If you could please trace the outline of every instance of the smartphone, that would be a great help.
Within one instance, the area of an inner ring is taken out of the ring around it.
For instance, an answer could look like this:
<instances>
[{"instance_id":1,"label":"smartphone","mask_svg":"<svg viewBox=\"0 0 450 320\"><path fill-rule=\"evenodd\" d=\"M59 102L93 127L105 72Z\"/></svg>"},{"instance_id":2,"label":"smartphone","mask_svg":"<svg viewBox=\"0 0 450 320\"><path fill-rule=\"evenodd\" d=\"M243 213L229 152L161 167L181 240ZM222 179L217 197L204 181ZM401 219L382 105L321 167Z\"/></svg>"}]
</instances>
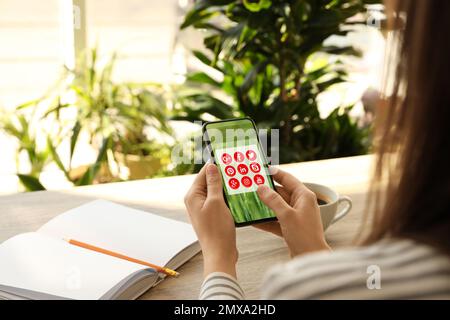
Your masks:
<instances>
[{"instance_id":1,"label":"smartphone","mask_svg":"<svg viewBox=\"0 0 450 320\"><path fill-rule=\"evenodd\" d=\"M263 149L262 149L256 127L252 119L248 118L239 118L205 123L202 128L203 138L214 163L218 166L222 178L224 197L233 217L236 226L244 226L252 224L276 220L276 216L274 212L262 202L256 192L259 185L264 184L273 189L274 185L271 175L269 173L268 161Z\"/></svg>"}]
</instances>

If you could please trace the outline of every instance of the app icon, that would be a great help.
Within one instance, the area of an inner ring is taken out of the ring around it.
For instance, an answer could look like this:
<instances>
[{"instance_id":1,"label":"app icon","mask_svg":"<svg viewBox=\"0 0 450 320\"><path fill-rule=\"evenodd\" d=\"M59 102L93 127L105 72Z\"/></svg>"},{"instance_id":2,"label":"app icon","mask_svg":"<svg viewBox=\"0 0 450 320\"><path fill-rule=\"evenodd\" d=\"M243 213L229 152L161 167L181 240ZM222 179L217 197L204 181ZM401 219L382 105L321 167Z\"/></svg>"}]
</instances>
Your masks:
<instances>
[{"instance_id":1,"label":"app icon","mask_svg":"<svg viewBox=\"0 0 450 320\"><path fill-rule=\"evenodd\" d=\"M239 164L237 168L238 172L242 175L246 175L248 172L249 171L247 165L243 164Z\"/></svg>"},{"instance_id":2,"label":"app icon","mask_svg":"<svg viewBox=\"0 0 450 320\"><path fill-rule=\"evenodd\" d=\"M246 156L248 160L252 161L256 160L257 154L256 156L256 152L252 150L248 150L247 152L246 150Z\"/></svg>"},{"instance_id":3,"label":"app icon","mask_svg":"<svg viewBox=\"0 0 450 320\"><path fill-rule=\"evenodd\" d=\"M235 168L231 166L227 166L225 169L225 172L228 176L233 177L236 173L236 172Z\"/></svg>"},{"instance_id":4,"label":"app icon","mask_svg":"<svg viewBox=\"0 0 450 320\"><path fill-rule=\"evenodd\" d=\"M254 180L257 185L261 185L264 184L265 180L263 176L258 174L259 175L255 175L254 178Z\"/></svg>"},{"instance_id":5,"label":"app icon","mask_svg":"<svg viewBox=\"0 0 450 320\"><path fill-rule=\"evenodd\" d=\"M238 151L234 153L234 159L236 162L240 162L244 161L244 157L243 153L242 153Z\"/></svg>"},{"instance_id":6,"label":"app icon","mask_svg":"<svg viewBox=\"0 0 450 320\"><path fill-rule=\"evenodd\" d=\"M221 157L222 162L225 164L230 164L232 162L232 158L231 155L227 154L228 153L223 153Z\"/></svg>"},{"instance_id":7,"label":"app icon","mask_svg":"<svg viewBox=\"0 0 450 320\"><path fill-rule=\"evenodd\" d=\"M231 188L235 190L239 188L240 184L239 181L235 178L231 178L228 183Z\"/></svg>"},{"instance_id":8,"label":"app icon","mask_svg":"<svg viewBox=\"0 0 450 320\"><path fill-rule=\"evenodd\" d=\"M246 187L250 187L252 185L252 181L248 176L244 176L241 180L242 184Z\"/></svg>"},{"instance_id":9,"label":"app icon","mask_svg":"<svg viewBox=\"0 0 450 320\"><path fill-rule=\"evenodd\" d=\"M260 172L261 168L261 167L258 163L254 162L250 164L250 168L252 172L256 173Z\"/></svg>"}]
</instances>

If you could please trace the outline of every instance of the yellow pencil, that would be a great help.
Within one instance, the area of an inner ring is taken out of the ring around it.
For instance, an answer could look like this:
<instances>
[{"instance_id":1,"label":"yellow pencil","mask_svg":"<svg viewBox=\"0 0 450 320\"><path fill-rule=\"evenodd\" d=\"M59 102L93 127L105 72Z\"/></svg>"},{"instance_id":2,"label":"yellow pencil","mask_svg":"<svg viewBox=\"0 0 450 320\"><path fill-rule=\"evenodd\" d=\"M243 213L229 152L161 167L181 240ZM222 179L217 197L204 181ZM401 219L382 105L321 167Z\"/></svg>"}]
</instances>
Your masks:
<instances>
[{"instance_id":1,"label":"yellow pencil","mask_svg":"<svg viewBox=\"0 0 450 320\"><path fill-rule=\"evenodd\" d=\"M179 273L175 271L168 268L155 265L141 260L126 256L125 255L101 248L79 241L72 239L63 239L70 244L90 250L108 255L125 260L132 262L150 267L154 269L158 272L175 277L179 276Z\"/></svg>"}]
</instances>

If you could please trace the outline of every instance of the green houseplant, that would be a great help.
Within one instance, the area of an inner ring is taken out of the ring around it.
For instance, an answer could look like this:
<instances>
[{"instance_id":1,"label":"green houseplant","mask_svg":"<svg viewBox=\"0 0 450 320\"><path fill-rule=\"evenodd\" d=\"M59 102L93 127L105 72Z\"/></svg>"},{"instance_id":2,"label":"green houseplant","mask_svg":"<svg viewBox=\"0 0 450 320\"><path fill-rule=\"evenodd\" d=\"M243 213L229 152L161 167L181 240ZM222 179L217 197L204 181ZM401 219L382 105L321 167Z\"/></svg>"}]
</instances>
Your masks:
<instances>
[{"instance_id":1,"label":"green houseplant","mask_svg":"<svg viewBox=\"0 0 450 320\"><path fill-rule=\"evenodd\" d=\"M187 14L181 28L192 27L206 31L204 42L206 51L193 51L194 56L221 76L215 78L208 72L188 73L187 82L199 89L180 98L175 118L179 120L204 120L212 116L219 119L247 116L252 117L260 128L280 128L280 153L281 163L362 154L367 151L367 129L361 127L349 116L350 106L340 107L324 119L320 117L317 100L318 95L332 86L346 81L346 73L341 62L336 58L340 55L360 55L352 46L340 47L326 44L331 36L342 37L351 31L351 25L365 23L365 19L356 15L366 12L365 5L378 1L361 0L252 0L199 0ZM332 57L329 59L316 59L320 56ZM315 63L321 60L326 62Z\"/></svg>"},{"instance_id":2,"label":"green houseplant","mask_svg":"<svg viewBox=\"0 0 450 320\"><path fill-rule=\"evenodd\" d=\"M29 173L17 175L27 190L41 190L45 188L39 180L40 174L46 165L54 163L74 185L84 185L121 180L120 166L128 168L128 179L138 179L154 175L162 171L170 156L168 145L158 140L171 134L171 129L167 121L167 102L166 91L158 84L115 83L112 78L115 61L115 55L102 65L98 60L98 49L91 49L84 54L75 70L65 70L62 79L54 89L42 98L28 103L17 108L14 114L5 116L2 122L3 130L8 134L16 137L20 145L18 152L26 151L32 168ZM97 152L97 157L93 164L73 167L72 163L78 143L81 139L90 144ZM31 131L29 124L34 121L51 124L52 130L41 128L39 132ZM45 147L40 149L36 142L36 135L47 136ZM62 157L64 147L70 156Z\"/></svg>"},{"instance_id":3,"label":"green houseplant","mask_svg":"<svg viewBox=\"0 0 450 320\"><path fill-rule=\"evenodd\" d=\"M30 169L26 174L22 173L17 174L18 178L26 190L32 191L35 190L43 190L45 189L39 180L39 176L45 166L51 162L49 150L45 147L39 147L35 131L29 123L32 122L33 115L27 115L22 113L19 108L18 112L11 114L2 112L0 119L0 129L15 140L18 146L16 156L16 166L19 167L19 156L24 153L30 165Z\"/></svg>"},{"instance_id":4,"label":"green houseplant","mask_svg":"<svg viewBox=\"0 0 450 320\"><path fill-rule=\"evenodd\" d=\"M62 140L63 132L61 126L52 126L47 122L42 122L42 115L38 111L40 105L44 100L38 99L19 106L12 112L2 112L0 119L0 129L8 135L16 140L17 144L16 160L16 164L18 172L17 175L24 188L28 191L37 191L46 189L44 185L40 182L41 175L47 166L55 162L56 157L56 166L63 166L61 161L56 151L56 148ZM72 177L66 172L67 179L75 185L83 185L92 184L106 157L107 143L105 142L99 151L96 161L84 169L84 175L77 177ZM23 160L26 160L25 167L29 167L26 172L23 172ZM31 106L33 109L29 110Z\"/></svg>"},{"instance_id":5,"label":"green houseplant","mask_svg":"<svg viewBox=\"0 0 450 320\"><path fill-rule=\"evenodd\" d=\"M165 92L161 86L154 84L143 84L115 83L112 78L115 62L115 55L109 59L103 67L98 63L98 52L95 48L86 52L75 70L67 72L72 81L59 93L59 97L74 93L74 101L66 104L58 103L47 112L46 116L53 116L59 120L59 114L62 108L76 107L76 116L71 124L64 124L72 129L68 131L71 141L71 157L77 142L80 133L83 129L88 135L91 144L96 145L99 150L106 149L105 163L114 163L128 167L130 180L148 177L160 170L162 165L161 159L167 157L164 153L165 147L157 141L160 137L150 137L146 131L150 126L160 135L167 135L172 132L167 122L167 110ZM60 163L57 153L53 151L52 155L56 163ZM60 169L69 173L65 166L59 165ZM115 177L107 173L106 180ZM86 172L81 174L90 174L87 167Z\"/></svg>"}]
</instances>

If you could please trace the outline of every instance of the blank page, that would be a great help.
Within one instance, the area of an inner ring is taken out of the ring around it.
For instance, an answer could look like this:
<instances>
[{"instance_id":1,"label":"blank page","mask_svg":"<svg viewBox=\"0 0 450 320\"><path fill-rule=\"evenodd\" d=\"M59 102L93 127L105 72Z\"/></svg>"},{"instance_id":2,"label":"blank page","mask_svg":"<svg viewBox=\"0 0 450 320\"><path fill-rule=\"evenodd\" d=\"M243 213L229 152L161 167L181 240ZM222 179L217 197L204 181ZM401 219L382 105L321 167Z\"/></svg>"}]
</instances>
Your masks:
<instances>
[{"instance_id":1,"label":"blank page","mask_svg":"<svg viewBox=\"0 0 450 320\"><path fill-rule=\"evenodd\" d=\"M121 281L138 271L145 269L143 266L77 247L43 234L35 233L25 233L14 237L4 242L0 247L0 285L14 287L72 299L98 299Z\"/></svg>"},{"instance_id":2,"label":"blank page","mask_svg":"<svg viewBox=\"0 0 450 320\"><path fill-rule=\"evenodd\" d=\"M155 264L163 266L183 249L197 241L196 235L190 224L169 219L143 211L130 208L103 200L96 200L61 214L47 223L38 231L58 238L70 238Z\"/></svg>"}]
</instances>

